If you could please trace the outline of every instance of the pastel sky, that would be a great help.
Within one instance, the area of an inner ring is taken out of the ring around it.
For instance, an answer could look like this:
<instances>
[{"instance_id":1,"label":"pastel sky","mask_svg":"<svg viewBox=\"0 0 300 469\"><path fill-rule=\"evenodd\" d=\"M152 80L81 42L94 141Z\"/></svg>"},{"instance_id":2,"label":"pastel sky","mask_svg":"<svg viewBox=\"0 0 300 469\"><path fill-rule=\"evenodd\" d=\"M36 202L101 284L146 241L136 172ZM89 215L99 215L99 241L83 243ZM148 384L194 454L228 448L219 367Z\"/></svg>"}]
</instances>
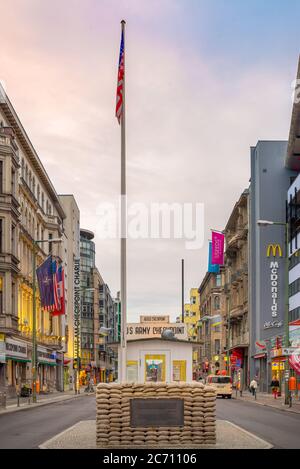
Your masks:
<instances>
[{"instance_id":1,"label":"pastel sky","mask_svg":"<svg viewBox=\"0 0 300 469\"><path fill-rule=\"evenodd\" d=\"M291 82L295 79L299 50L299 30L300 2L296 0L123 0L50 0L0 0L1 21L0 32L0 78L58 193L73 193L80 208L82 228L94 230L98 222L97 211L100 203L112 200L120 191L120 128L114 115L121 18L126 20L127 187L129 195L141 202L199 202L205 205L205 244L200 250L186 250L184 240L128 240L128 319L134 321L143 313L169 314L174 319L181 311L181 259L185 258L186 274L186 301L189 288L199 286L207 268L207 243L211 228L222 230L239 195L249 184L249 147L261 139L287 140L291 110ZM101 240L96 235L97 265L114 295L120 286L119 240Z\"/></svg>"}]
</instances>

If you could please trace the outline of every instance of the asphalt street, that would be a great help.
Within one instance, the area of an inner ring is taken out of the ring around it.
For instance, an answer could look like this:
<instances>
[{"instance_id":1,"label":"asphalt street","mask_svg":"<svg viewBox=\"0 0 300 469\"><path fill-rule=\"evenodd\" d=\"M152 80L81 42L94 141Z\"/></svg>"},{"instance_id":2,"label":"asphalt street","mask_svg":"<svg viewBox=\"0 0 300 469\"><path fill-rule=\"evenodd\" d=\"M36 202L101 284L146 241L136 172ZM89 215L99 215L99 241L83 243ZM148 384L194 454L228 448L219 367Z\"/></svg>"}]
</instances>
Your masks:
<instances>
[{"instance_id":1,"label":"asphalt street","mask_svg":"<svg viewBox=\"0 0 300 469\"><path fill-rule=\"evenodd\" d=\"M79 398L23 411L0 415L0 449L18 448L22 449L37 448L42 443L75 424L79 421L95 419L95 395L84 395ZM274 445L275 448L300 448L300 415L282 411L251 403L233 399L229 400L217 399L217 418L229 421L260 437Z\"/></svg>"},{"instance_id":2,"label":"asphalt street","mask_svg":"<svg viewBox=\"0 0 300 469\"><path fill-rule=\"evenodd\" d=\"M25 449L37 448L40 444L73 425L79 421L84 420L95 419L96 412L95 399L95 395L84 395L81 397L74 399L39 407L35 409L26 410L0 415L0 448L12 449L13 448Z\"/></svg>"},{"instance_id":3,"label":"asphalt street","mask_svg":"<svg viewBox=\"0 0 300 469\"><path fill-rule=\"evenodd\" d=\"M300 449L300 414L292 413L256 404L234 399L229 400L227 399L223 400L218 398L217 403L217 419L227 420L239 426L272 444L275 448L296 449Z\"/></svg>"}]
</instances>

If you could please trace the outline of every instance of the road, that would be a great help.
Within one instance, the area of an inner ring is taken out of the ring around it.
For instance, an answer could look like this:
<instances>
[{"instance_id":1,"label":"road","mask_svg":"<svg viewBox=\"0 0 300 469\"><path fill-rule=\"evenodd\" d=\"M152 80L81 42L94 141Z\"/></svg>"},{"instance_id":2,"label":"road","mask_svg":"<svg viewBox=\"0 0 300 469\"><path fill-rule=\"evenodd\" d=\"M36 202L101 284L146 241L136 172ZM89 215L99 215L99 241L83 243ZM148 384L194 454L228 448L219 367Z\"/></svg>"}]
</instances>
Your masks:
<instances>
[{"instance_id":1,"label":"road","mask_svg":"<svg viewBox=\"0 0 300 469\"><path fill-rule=\"evenodd\" d=\"M48 405L33 409L0 415L0 447L9 449L18 448L22 449L37 448L42 443L81 420L95 419L95 395L85 396L76 399ZM217 399L217 418L230 421L273 444L275 448L295 448L300 449L300 415L282 411L251 403L233 399L229 400Z\"/></svg>"},{"instance_id":2,"label":"road","mask_svg":"<svg viewBox=\"0 0 300 469\"><path fill-rule=\"evenodd\" d=\"M26 449L37 448L40 444L81 420L86 420L95 419L95 395L84 395L81 397L74 399L39 407L38 408L0 415L0 448L10 449L15 448Z\"/></svg>"},{"instance_id":3,"label":"road","mask_svg":"<svg viewBox=\"0 0 300 469\"><path fill-rule=\"evenodd\" d=\"M217 399L217 419L227 420L239 426L272 444L275 448L296 449L300 449L300 414L292 413L275 409L269 407L234 399L229 400Z\"/></svg>"}]
</instances>

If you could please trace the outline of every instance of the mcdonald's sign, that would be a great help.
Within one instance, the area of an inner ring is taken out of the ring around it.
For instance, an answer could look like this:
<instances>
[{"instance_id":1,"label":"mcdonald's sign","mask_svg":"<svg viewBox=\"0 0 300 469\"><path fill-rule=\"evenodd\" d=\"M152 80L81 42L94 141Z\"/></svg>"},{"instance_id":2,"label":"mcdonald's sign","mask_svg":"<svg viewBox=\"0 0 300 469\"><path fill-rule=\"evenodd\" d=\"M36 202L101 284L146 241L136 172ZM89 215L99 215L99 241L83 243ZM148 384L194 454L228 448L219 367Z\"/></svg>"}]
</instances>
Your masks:
<instances>
[{"instance_id":1,"label":"mcdonald's sign","mask_svg":"<svg viewBox=\"0 0 300 469\"><path fill-rule=\"evenodd\" d=\"M267 248L267 257L270 257L272 250L272 256L275 257L276 257L278 251L278 256L281 257L282 257L282 250L280 245L278 244L269 244Z\"/></svg>"}]
</instances>

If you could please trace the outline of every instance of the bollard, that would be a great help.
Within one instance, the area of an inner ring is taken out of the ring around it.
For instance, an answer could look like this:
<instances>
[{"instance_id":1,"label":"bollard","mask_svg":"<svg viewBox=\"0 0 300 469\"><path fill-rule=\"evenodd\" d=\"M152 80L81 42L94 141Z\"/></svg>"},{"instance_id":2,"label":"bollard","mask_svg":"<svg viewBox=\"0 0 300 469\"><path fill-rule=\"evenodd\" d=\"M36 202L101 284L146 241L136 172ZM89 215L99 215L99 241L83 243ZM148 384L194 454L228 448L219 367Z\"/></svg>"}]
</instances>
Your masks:
<instances>
[{"instance_id":1,"label":"bollard","mask_svg":"<svg viewBox=\"0 0 300 469\"><path fill-rule=\"evenodd\" d=\"M30 395L29 393L28 399L28 403L30 406L31 403L30 399Z\"/></svg>"},{"instance_id":2,"label":"bollard","mask_svg":"<svg viewBox=\"0 0 300 469\"><path fill-rule=\"evenodd\" d=\"M257 399L257 395L256 388L254 392L255 400Z\"/></svg>"},{"instance_id":3,"label":"bollard","mask_svg":"<svg viewBox=\"0 0 300 469\"><path fill-rule=\"evenodd\" d=\"M20 407L20 396L21 395L17 394L17 407Z\"/></svg>"}]
</instances>

